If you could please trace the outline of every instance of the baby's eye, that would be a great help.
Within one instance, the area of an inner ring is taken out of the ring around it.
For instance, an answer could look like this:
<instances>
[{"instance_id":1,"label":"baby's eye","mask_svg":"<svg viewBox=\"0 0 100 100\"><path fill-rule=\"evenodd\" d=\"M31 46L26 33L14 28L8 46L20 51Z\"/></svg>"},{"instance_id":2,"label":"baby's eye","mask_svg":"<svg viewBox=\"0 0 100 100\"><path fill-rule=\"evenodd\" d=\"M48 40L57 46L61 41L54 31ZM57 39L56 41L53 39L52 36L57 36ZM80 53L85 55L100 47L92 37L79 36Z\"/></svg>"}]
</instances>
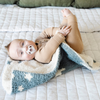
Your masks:
<instances>
[{"instance_id":1,"label":"baby's eye","mask_svg":"<svg viewBox=\"0 0 100 100\"><path fill-rule=\"evenodd\" d=\"M22 46L24 46L24 42L23 41Z\"/></svg>"},{"instance_id":2,"label":"baby's eye","mask_svg":"<svg viewBox=\"0 0 100 100\"><path fill-rule=\"evenodd\" d=\"M22 50L21 52L21 56L23 54Z\"/></svg>"}]
</instances>

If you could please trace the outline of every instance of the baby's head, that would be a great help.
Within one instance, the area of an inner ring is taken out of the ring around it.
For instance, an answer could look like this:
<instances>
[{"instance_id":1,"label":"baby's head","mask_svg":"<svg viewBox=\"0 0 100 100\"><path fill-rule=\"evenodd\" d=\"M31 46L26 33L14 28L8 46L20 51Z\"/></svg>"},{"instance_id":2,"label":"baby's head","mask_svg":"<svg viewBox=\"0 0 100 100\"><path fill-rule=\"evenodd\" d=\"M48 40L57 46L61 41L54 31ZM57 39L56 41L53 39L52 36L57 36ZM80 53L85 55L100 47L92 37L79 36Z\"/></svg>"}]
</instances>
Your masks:
<instances>
[{"instance_id":1,"label":"baby's head","mask_svg":"<svg viewBox=\"0 0 100 100\"><path fill-rule=\"evenodd\" d=\"M33 41L20 39L16 39L14 40L6 46L6 47L8 54L12 59L17 60L32 60L35 56L36 50L37 52L37 47L35 43Z\"/></svg>"}]
</instances>

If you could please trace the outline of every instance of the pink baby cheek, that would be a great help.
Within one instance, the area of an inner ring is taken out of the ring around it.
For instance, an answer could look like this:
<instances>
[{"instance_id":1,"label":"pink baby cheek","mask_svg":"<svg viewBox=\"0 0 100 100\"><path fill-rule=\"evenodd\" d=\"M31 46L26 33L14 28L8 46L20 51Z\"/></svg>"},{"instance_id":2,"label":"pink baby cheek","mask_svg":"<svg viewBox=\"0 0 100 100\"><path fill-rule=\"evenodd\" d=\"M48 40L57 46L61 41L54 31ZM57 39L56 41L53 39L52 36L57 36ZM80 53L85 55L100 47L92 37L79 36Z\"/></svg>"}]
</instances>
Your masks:
<instances>
[{"instance_id":1,"label":"pink baby cheek","mask_svg":"<svg viewBox=\"0 0 100 100\"><path fill-rule=\"evenodd\" d=\"M34 54L27 54L25 58L27 59L25 60L32 60L34 58Z\"/></svg>"}]
</instances>

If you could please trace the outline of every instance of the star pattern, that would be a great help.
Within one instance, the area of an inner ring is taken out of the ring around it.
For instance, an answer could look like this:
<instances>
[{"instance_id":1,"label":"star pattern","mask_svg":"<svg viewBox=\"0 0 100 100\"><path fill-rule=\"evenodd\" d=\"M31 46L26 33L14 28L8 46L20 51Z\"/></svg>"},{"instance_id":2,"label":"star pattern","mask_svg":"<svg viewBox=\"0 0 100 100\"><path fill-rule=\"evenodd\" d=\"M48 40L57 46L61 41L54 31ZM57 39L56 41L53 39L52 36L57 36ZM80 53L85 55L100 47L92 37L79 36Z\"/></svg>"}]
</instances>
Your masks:
<instances>
[{"instance_id":1,"label":"star pattern","mask_svg":"<svg viewBox=\"0 0 100 100\"><path fill-rule=\"evenodd\" d=\"M32 74L25 74L25 78L29 80L30 82L31 78L34 78L30 75Z\"/></svg>"},{"instance_id":2,"label":"star pattern","mask_svg":"<svg viewBox=\"0 0 100 100\"><path fill-rule=\"evenodd\" d=\"M65 70L65 68L61 68L63 69L58 70L55 77L56 77L62 74L61 72Z\"/></svg>"},{"instance_id":3,"label":"star pattern","mask_svg":"<svg viewBox=\"0 0 100 100\"><path fill-rule=\"evenodd\" d=\"M18 87L18 90L21 91L25 88L22 87L22 85Z\"/></svg>"}]
</instances>

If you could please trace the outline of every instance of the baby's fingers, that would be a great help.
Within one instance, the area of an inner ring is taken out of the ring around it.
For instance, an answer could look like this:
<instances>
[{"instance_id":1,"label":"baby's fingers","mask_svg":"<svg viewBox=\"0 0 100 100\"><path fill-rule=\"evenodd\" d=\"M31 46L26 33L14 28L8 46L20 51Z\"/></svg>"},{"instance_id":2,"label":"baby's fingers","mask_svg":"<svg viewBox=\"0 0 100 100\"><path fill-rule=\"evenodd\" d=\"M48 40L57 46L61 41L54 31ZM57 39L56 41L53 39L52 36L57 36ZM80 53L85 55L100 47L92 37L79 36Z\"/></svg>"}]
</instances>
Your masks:
<instances>
[{"instance_id":1,"label":"baby's fingers","mask_svg":"<svg viewBox=\"0 0 100 100\"><path fill-rule=\"evenodd\" d=\"M65 30L70 28L72 26L62 26L64 27L60 28L64 30L65 28Z\"/></svg>"},{"instance_id":2,"label":"baby's fingers","mask_svg":"<svg viewBox=\"0 0 100 100\"><path fill-rule=\"evenodd\" d=\"M67 34L70 33L71 29L72 28L68 29L64 32Z\"/></svg>"},{"instance_id":3,"label":"baby's fingers","mask_svg":"<svg viewBox=\"0 0 100 100\"><path fill-rule=\"evenodd\" d=\"M71 26L69 26L64 29L66 31L70 31L72 29Z\"/></svg>"},{"instance_id":4,"label":"baby's fingers","mask_svg":"<svg viewBox=\"0 0 100 100\"><path fill-rule=\"evenodd\" d=\"M62 29L63 30L67 27L65 26L63 26Z\"/></svg>"},{"instance_id":5,"label":"baby's fingers","mask_svg":"<svg viewBox=\"0 0 100 100\"><path fill-rule=\"evenodd\" d=\"M64 29L70 29L71 27L72 26L68 26Z\"/></svg>"}]
</instances>

